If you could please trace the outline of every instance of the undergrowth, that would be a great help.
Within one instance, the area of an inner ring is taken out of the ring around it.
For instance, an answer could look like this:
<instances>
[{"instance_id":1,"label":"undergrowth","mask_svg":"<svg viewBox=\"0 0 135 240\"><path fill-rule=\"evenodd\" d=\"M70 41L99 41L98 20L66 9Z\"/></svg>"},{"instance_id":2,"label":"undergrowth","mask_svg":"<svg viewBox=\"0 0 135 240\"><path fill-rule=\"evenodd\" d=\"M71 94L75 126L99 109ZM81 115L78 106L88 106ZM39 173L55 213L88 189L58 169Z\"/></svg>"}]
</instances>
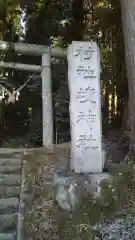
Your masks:
<instances>
[{"instance_id":1,"label":"undergrowth","mask_svg":"<svg viewBox=\"0 0 135 240\"><path fill-rule=\"evenodd\" d=\"M120 167L115 169L114 168L109 170L114 176L112 183L105 181L102 184L102 196L99 201L92 200L89 196L82 198L81 205L72 215L59 209L59 208L55 203L54 198L53 189L51 185L52 181L52 177L56 167L56 163L58 160L56 154L49 154L38 152L33 152L24 157L27 161L25 168L25 173L27 181L27 191L30 195L26 203L25 216L25 235L26 239L31 240L33 239L38 240L44 240L48 239L61 240L61 239L66 240L72 239L73 240L84 240L95 239L95 236L100 237L100 232L94 229L93 225L100 223L104 223L108 224L114 220L116 216L122 213L123 209L129 213L133 212L134 205L135 199L134 189L135 185L135 165L133 160L127 165L126 170ZM132 188L132 194L130 193Z\"/></svg>"}]
</instances>

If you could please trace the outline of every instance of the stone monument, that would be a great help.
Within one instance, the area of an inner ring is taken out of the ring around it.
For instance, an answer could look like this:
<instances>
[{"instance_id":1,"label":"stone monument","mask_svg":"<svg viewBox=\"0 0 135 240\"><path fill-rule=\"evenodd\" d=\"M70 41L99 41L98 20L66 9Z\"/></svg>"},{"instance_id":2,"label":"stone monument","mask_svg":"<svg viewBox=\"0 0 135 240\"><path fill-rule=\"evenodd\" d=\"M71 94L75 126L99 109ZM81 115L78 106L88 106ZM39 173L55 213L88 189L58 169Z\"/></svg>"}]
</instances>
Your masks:
<instances>
[{"instance_id":1,"label":"stone monument","mask_svg":"<svg viewBox=\"0 0 135 240\"><path fill-rule=\"evenodd\" d=\"M78 173L84 172L95 173L101 173L103 169L102 144L101 118L101 112L100 89L100 55L98 45L94 42L84 42L74 41L68 48L67 56L68 62L68 78L69 82L70 102L70 107L71 143L71 169Z\"/></svg>"}]
</instances>

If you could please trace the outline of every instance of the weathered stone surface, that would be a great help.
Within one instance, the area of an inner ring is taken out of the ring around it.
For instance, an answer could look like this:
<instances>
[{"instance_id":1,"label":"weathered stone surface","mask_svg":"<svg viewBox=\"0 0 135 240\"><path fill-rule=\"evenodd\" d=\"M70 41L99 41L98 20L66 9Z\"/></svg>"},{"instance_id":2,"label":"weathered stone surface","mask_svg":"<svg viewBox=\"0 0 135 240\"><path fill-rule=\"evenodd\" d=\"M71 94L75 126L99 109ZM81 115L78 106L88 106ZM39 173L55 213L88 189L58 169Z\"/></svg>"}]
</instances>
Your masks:
<instances>
[{"instance_id":1,"label":"weathered stone surface","mask_svg":"<svg viewBox=\"0 0 135 240\"><path fill-rule=\"evenodd\" d=\"M88 187L88 191L91 193L94 198L100 198L101 196L101 186L103 181L106 180L109 182L110 181L111 183L113 179L111 175L107 173L103 173L99 174L90 174L88 175L89 181L90 183Z\"/></svg>"},{"instance_id":2,"label":"weathered stone surface","mask_svg":"<svg viewBox=\"0 0 135 240\"><path fill-rule=\"evenodd\" d=\"M5 186L7 187L3 186L0 186L0 197L8 197L6 198L10 197L9 198L14 196L15 197L19 197L20 191L20 186Z\"/></svg>"},{"instance_id":3,"label":"weathered stone surface","mask_svg":"<svg viewBox=\"0 0 135 240\"><path fill-rule=\"evenodd\" d=\"M72 207L71 206L71 202L70 198L72 198L74 202L74 206L73 210L79 203L79 199L86 195L91 197L91 201L93 199L98 199L103 198L102 193L102 181L107 180L109 185L113 180L112 176L111 175L107 173L95 174L80 174L69 172L65 170L59 170L54 174L53 183L56 189L56 200L61 208L70 211Z\"/></svg>"},{"instance_id":4,"label":"weathered stone surface","mask_svg":"<svg viewBox=\"0 0 135 240\"><path fill-rule=\"evenodd\" d=\"M0 232L2 232L7 229L14 226L17 222L17 214L9 214L5 215L0 215Z\"/></svg>"},{"instance_id":5,"label":"weathered stone surface","mask_svg":"<svg viewBox=\"0 0 135 240\"><path fill-rule=\"evenodd\" d=\"M10 233L0 234L0 240L16 240L16 233L12 232L14 233Z\"/></svg>"},{"instance_id":6,"label":"weathered stone surface","mask_svg":"<svg viewBox=\"0 0 135 240\"><path fill-rule=\"evenodd\" d=\"M21 182L22 162L20 150L6 149L0 149L0 240L16 240L17 238L17 230L18 212L19 206L20 190L21 192L20 186ZM8 231L14 231L12 232L8 233L10 232Z\"/></svg>"},{"instance_id":7,"label":"weathered stone surface","mask_svg":"<svg viewBox=\"0 0 135 240\"><path fill-rule=\"evenodd\" d=\"M7 165L3 165L1 166L0 164L0 173L4 173L2 174L7 173L11 174L10 173L12 174L15 173L20 173L21 169L21 165L16 166L12 165L14 166Z\"/></svg>"},{"instance_id":8,"label":"weathered stone surface","mask_svg":"<svg viewBox=\"0 0 135 240\"><path fill-rule=\"evenodd\" d=\"M21 179L21 175L19 174L13 174L15 175L11 174L0 174L0 185L5 185L9 186L16 185L20 185Z\"/></svg>"},{"instance_id":9,"label":"weathered stone surface","mask_svg":"<svg viewBox=\"0 0 135 240\"><path fill-rule=\"evenodd\" d=\"M0 158L0 165L4 166L2 165L6 166L11 165L15 165L16 166L21 165L21 159L17 158Z\"/></svg>"},{"instance_id":10,"label":"weathered stone surface","mask_svg":"<svg viewBox=\"0 0 135 240\"><path fill-rule=\"evenodd\" d=\"M103 168L104 161L104 153L102 153L102 149L101 138L102 135L101 130L101 114L100 91L100 63L99 50L97 44L94 42L80 42L72 42L68 49L68 77L69 81L70 101L70 108L71 130L71 169L74 169L77 173L84 172L101 173Z\"/></svg>"},{"instance_id":11,"label":"weathered stone surface","mask_svg":"<svg viewBox=\"0 0 135 240\"><path fill-rule=\"evenodd\" d=\"M0 210L11 207L17 208L19 203L19 199L17 198L4 198L0 199Z\"/></svg>"}]
</instances>

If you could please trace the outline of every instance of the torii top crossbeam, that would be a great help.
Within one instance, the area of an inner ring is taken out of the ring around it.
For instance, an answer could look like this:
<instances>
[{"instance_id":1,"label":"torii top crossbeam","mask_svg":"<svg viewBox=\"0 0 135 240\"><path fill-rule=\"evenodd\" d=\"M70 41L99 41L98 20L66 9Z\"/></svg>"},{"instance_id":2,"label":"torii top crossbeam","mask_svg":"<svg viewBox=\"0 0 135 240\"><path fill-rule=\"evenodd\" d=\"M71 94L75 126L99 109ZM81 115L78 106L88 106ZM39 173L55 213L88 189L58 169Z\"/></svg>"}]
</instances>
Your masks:
<instances>
[{"instance_id":1,"label":"torii top crossbeam","mask_svg":"<svg viewBox=\"0 0 135 240\"><path fill-rule=\"evenodd\" d=\"M21 43L23 42L14 43L2 41L0 41L0 50L3 51L8 51L10 49L21 54L30 55L40 56L44 53L48 53L50 48L46 46L33 44ZM59 48L55 47L57 48L51 48L51 56L54 57L66 57L67 53L66 54L66 49Z\"/></svg>"}]
</instances>

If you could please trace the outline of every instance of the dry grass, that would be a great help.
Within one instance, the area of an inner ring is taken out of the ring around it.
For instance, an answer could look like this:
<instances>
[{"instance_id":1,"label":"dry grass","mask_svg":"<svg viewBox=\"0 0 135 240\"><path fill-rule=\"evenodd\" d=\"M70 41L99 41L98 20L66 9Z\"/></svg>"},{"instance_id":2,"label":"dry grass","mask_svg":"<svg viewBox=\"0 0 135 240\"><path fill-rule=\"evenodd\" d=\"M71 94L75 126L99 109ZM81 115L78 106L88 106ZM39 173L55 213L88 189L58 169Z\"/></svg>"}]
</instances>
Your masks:
<instances>
[{"instance_id":1,"label":"dry grass","mask_svg":"<svg viewBox=\"0 0 135 240\"><path fill-rule=\"evenodd\" d=\"M114 205L110 207L104 207L101 205L96 205L89 199L85 198L82 202L82 207L74 213L72 217L68 214L62 211L55 205L53 196L52 179L53 174L56 169L60 166L64 165L65 163L64 157L68 157L69 145L65 145L56 147L53 153L43 149L33 151L24 156L27 163L25 166L25 173L27 180L26 189L27 187L27 193L31 194L26 203L25 216L25 239L32 240L46 240L50 239L59 240L70 240L68 239L77 240L84 240L94 239L94 234L92 229L92 225L100 221L104 221L114 215L115 210L121 208L124 204L123 200L127 194L126 190L124 195L124 186L127 190L127 175L122 174L122 176L115 172L117 176L117 180L114 181L115 186L112 186L112 189L117 188L116 194L120 197L113 201ZM104 184L103 189L106 193L106 197L110 196L110 188L106 188Z\"/></svg>"},{"instance_id":2,"label":"dry grass","mask_svg":"<svg viewBox=\"0 0 135 240\"><path fill-rule=\"evenodd\" d=\"M68 147L66 146L63 148L59 147L55 149L53 153L45 149L41 149L33 151L29 153L24 157L26 161L25 170L25 175L27 180L26 185L27 193L31 195L27 200L26 204L25 217L25 235L26 239L57 239L57 225L54 220L52 216L54 208L53 199L52 179L55 169L64 164L65 164L64 157L67 157L68 153Z\"/></svg>"}]
</instances>

